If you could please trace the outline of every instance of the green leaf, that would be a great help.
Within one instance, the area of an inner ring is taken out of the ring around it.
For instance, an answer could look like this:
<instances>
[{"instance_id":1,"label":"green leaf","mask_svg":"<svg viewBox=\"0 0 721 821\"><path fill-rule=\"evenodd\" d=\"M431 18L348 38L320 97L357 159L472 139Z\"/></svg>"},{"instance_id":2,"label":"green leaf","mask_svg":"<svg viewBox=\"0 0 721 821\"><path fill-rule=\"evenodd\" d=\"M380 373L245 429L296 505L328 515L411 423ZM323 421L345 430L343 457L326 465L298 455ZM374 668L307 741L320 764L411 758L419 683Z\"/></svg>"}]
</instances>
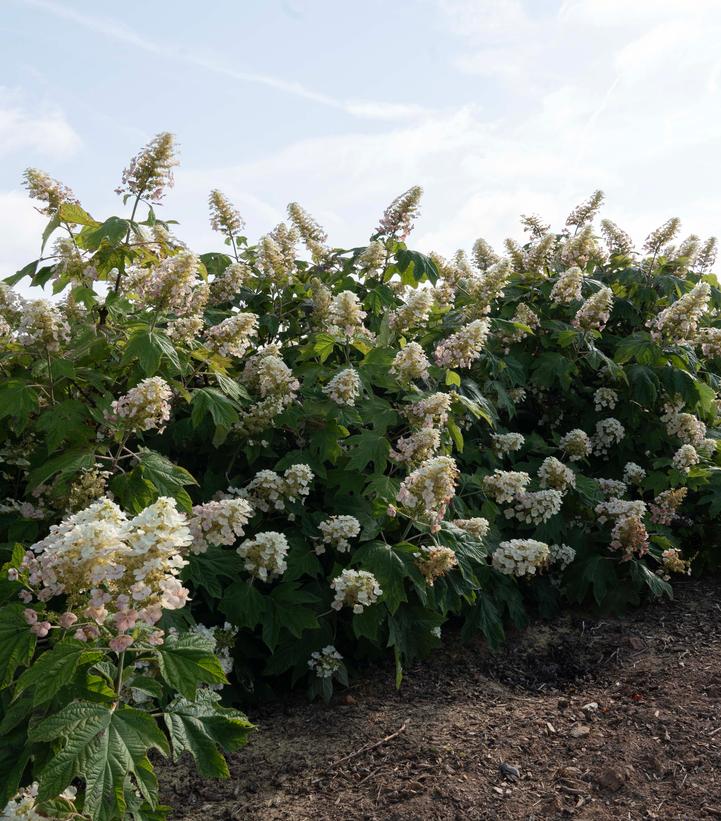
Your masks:
<instances>
[{"instance_id":1,"label":"green leaf","mask_svg":"<svg viewBox=\"0 0 721 821\"><path fill-rule=\"evenodd\" d=\"M262 632L263 641L272 652L277 645L282 631L286 630L298 639L306 629L317 629L319 625L315 611L305 605L318 603L318 597L300 588L300 583L296 581L284 581L277 585L266 600L267 606L263 621Z\"/></svg>"},{"instance_id":2,"label":"green leaf","mask_svg":"<svg viewBox=\"0 0 721 821\"><path fill-rule=\"evenodd\" d=\"M214 598L220 598L222 594L221 578L236 579L241 575L243 568L243 561L236 551L213 545L205 553L197 554L189 554L188 559L188 564L183 572L183 578L191 582L195 589L204 588Z\"/></svg>"},{"instance_id":3,"label":"green leaf","mask_svg":"<svg viewBox=\"0 0 721 821\"><path fill-rule=\"evenodd\" d=\"M25 424L38 405L38 398L37 391L25 383L17 380L7 380L0 390L0 419L7 417L13 417Z\"/></svg>"},{"instance_id":4,"label":"green leaf","mask_svg":"<svg viewBox=\"0 0 721 821\"><path fill-rule=\"evenodd\" d=\"M86 451L69 451L46 461L42 465L30 472L28 479L28 487L33 488L43 484L51 477L59 473L61 477L74 474L84 469L91 468L95 462L95 453Z\"/></svg>"},{"instance_id":5,"label":"green leaf","mask_svg":"<svg viewBox=\"0 0 721 821\"><path fill-rule=\"evenodd\" d=\"M90 649L87 644L73 639L65 639L46 652L40 654L32 666L23 672L16 684L16 695L29 688L33 688L33 706L42 704L52 699L63 686L71 683L79 666L94 663L103 657L102 651Z\"/></svg>"},{"instance_id":6,"label":"green leaf","mask_svg":"<svg viewBox=\"0 0 721 821\"><path fill-rule=\"evenodd\" d=\"M219 661L213 652L213 644L198 634L186 633L177 635L167 635L164 644L154 650L160 674L168 686L190 700L194 700L198 684L226 684L227 680Z\"/></svg>"},{"instance_id":7,"label":"green leaf","mask_svg":"<svg viewBox=\"0 0 721 821\"><path fill-rule=\"evenodd\" d=\"M386 436L374 431L364 430L359 434L348 438L346 442L349 447L349 459L347 465L348 470L364 471L368 464L373 463L374 472L379 474L383 472L387 463L387 458L390 451L390 445Z\"/></svg>"},{"instance_id":8,"label":"green leaf","mask_svg":"<svg viewBox=\"0 0 721 821\"><path fill-rule=\"evenodd\" d=\"M132 776L143 797L154 807L157 802L157 784L147 753L151 749L156 749L166 756L169 752L167 740L154 721L148 714L121 704L116 709L102 704L83 701L74 701L55 714L35 725L29 732L30 740L36 742L54 742L62 744L39 773L38 799L42 801L54 798L77 777L85 781L84 812L96 821L114 821L125 814L124 785L127 777Z\"/></svg>"},{"instance_id":9,"label":"green leaf","mask_svg":"<svg viewBox=\"0 0 721 821\"><path fill-rule=\"evenodd\" d=\"M219 605L220 609L234 625L242 628L253 629L262 622L266 607L266 598L252 585L245 581L238 581L227 588Z\"/></svg>"},{"instance_id":10,"label":"green leaf","mask_svg":"<svg viewBox=\"0 0 721 821\"><path fill-rule=\"evenodd\" d=\"M127 220L116 217L111 217L98 226L86 228L75 238L79 245L89 250L94 250L98 249L104 240L111 244L115 244L123 240L128 231L130 224Z\"/></svg>"},{"instance_id":11,"label":"green leaf","mask_svg":"<svg viewBox=\"0 0 721 821\"><path fill-rule=\"evenodd\" d=\"M58 214L60 220L67 223L94 227L98 227L101 223L93 219L78 203L72 202L66 202L61 205Z\"/></svg>"},{"instance_id":12,"label":"green leaf","mask_svg":"<svg viewBox=\"0 0 721 821\"><path fill-rule=\"evenodd\" d=\"M199 256L209 275L216 277L221 276L233 261L228 255L220 253L210 252Z\"/></svg>"},{"instance_id":13,"label":"green leaf","mask_svg":"<svg viewBox=\"0 0 721 821\"><path fill-rule=\"evenodd\" d=\"M192 400L191 421L193 428L197 428L205 416L209 414L212 418L214 425L219 428L230 429L239 417L238 412L233 402L218 390L211 388L200 388L192 391Z\"/></svg>"},{"instance_id":14,"label":"green leaf","mask_svg":"<svg viewBox=\"0 0 721 821\"><path fill-rule=\"evenodd\" d=\"M395 551L393 547L381 541L372 541L362 545L354 551L352 564L372 573L377 579L383 591L382 599L390 613L395 613L401 603L407 601L407 597L404 584L407 573L404 561Z\"/></svg>"},{"instance_id":15,"label":"green leaf","mask_svg":"<svg viewBox=\"0 0 721 821\"><path fill-rule=\"evenodd\" d=\"M499 646L505 638L505 633L498 609L486 593L479 593L475 606L468 613L461 634L465 641L478 631L482 632L491 648Z\"/></svg>"},{"instance_id":16,"label":"green leaf","mask_svg":"<svg viewBox=\"0 0 721 821\"><path fill-rule=\"evenodd\" d=\"M11 604L0 608L0 690L10 683L17 667L29 665L35 649L36 639L23 615L24 606L16 604Z\"/></svg>"},{"instance_id":17,"label":"green leaf","mask_svg":"<svg viewBox=\"0 0 721 821\"><path fill-rule=\"evenodd\" d=\"M174 464L164 456L156 452L145 449L141 449L137 454L143 477L152 483L160 494L174 497L185 510L190 508L186 503L187 495L183 490L184 486L197 484L196 480L186 469ZM181 490L184 496L180 496Z\"/></svg>"},{"instance_id":18,"label":"green leaf","mask_svg":"<svg viewBox=\"0 0 721 821\"><path fill-rule=\"evenodd\" d=\"M3 281L12 287L26 277L34 277L40 259L27 264L13 275L6 277Z\"/></svg>"},{"instance_id":19,"label":"green leaf","mask_svg":"<svg viewBox=\"0 0 721 821\"><path fill-rule=\"evenodd\" d=\"M171 340L166 336L156 331L144 329L133 334L128 342L120 365L125 365L137 359L146 376L152 376L157 373L164 357L170 361L176 369L180 371L180 364L177 352Z\"/></svg>"},{"instance_id":20,"label":"green leaf","mask_svg":"<svg viewBox=\"0 0 721 821\"><path fill-rule=\"evenodd\" d=\"M653 572L641 561L632 558L630 565L631 575L635 581L646 585L655 597L660 598L664 595L673 600L673 591L671 585Z\"/></svg>"},{"instance_id":21,"label":"green leaf","mask_svg":"<svg viewBox=\"0 0 721 821\"><path fill-rule=\"evenodd\" d=\"M191 753L202 776L212 778L228 778L230 773L222 751L232 752L246 744L253 727L244 714L237 710L220 707L218 694L202 689L193 703L181 698L174 699L163 716L171 741L173 760L177 761L184 752Z\"/></svg>"}]
</instances>

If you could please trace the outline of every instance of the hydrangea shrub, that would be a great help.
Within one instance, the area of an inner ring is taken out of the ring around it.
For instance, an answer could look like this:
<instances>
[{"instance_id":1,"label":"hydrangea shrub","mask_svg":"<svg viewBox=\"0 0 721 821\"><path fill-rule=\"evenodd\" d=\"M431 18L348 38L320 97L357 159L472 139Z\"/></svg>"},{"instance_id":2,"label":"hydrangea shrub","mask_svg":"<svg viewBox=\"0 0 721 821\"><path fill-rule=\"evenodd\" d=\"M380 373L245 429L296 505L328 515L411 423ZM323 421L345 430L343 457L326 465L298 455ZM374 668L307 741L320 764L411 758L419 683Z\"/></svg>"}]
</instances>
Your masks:
<instances>
[{"instance_id":1,"label":"hydrangea shrub","mask_svg":"<svg viewBox=\"0 0 721 821\"><path fill-rule=\"evenodd\" d=\"M676 239L680 226L674 218L652 233L639 252L616 224L598 217L602 193L577 206L557 233L535 216L522 218L525 237L497 253L482 238L450 260L407 247L422 193L414 187L389 205L367 243L349 250L331 247L325 232L296 202L288 206L288 219L252 244L239 213L220 191L210 192L210 223L219 236L218 248L198 255L176 238L174 224L155 213L171 184L176 159L172 136L161 133L131 161L118 188L129 215L98 220L82 207L68 188L36 169L26 172L26 187L49 220L39 256L0 288L0 464L3 579L0 586L0 798L10 812L117 818L160 813L147 751L196 754L202 773L223 775L223 752L244 744L251 726L233 705L297 683L325 699L365 660L392 652L399 685L406 663L438 646L445 622L458 620L466 637L481 632L492 645L503 639L503 620L522 624L529 607L547 616L565 602L591 602L615 610L671 592L670 575L714 563L714 519L721 509L719 464L721 292L712 273L716 240ZM53 299L23 299L12 287L22 280L49 290ZM115 743L125 751L109 764L101 756Z\"/></svg>"}]
</instances>

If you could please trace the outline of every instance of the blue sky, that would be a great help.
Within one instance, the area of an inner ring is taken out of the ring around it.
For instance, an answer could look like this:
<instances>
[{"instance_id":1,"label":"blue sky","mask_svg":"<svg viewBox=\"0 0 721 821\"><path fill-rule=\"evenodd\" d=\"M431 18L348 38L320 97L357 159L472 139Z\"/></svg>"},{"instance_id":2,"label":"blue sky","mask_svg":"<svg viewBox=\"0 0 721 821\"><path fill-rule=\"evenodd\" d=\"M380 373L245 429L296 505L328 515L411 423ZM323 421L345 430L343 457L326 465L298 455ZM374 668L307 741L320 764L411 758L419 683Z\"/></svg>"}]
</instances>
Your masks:
<instances>
[{"instance_id":1,"label":"blue sky","mask_svg":"<svg viewBox=\"0 0 721 821\"><path fill-rule=\"evenodd\" d=\"M483 236L498 245L506 235L518 235L518 214L537 213L557 221L596 187L607 191L606 214L640 239L671 215L681 216L685 229L704 235L719 233L721 106L721 2L710 0L210 0L127 0L122 4L82 0L3 0L0 18L0 274L5 275L35 256L42 223L18 185L23 168L34 164L66 182L96 217L123 212L114 191L128 158L156 132L169 129L178 136L182 163L164 215L182 221L177 233L201 253L215 245L207 220L207 190L218 186L238 204L253 238L282 220L286 203L297 199L326 226L335 245L362 245L390 199L416 182L425 187L424 207L413 241L417 248L448 253Z\"/></svg>"}]
</instances>

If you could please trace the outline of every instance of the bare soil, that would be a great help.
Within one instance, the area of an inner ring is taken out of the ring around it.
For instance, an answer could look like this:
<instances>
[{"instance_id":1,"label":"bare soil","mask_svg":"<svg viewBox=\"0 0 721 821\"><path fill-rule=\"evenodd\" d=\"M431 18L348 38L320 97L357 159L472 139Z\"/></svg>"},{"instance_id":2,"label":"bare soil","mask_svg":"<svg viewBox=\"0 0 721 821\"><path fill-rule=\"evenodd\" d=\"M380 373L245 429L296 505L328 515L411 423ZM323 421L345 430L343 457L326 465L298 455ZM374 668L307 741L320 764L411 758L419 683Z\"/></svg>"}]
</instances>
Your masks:
<instances>
[{"instance_id":1,"label":"bare soil","mask_svg":"<svg viewBox=\"0 0 721 821\"><path fill-rule=\"evenodd\" d=\"M365 819L437 821L487 819L721 819L721 580L676 584L676 601L654 604L621 618L601 618L572 612L551 623L538 623L512 636L501 651L493 655L480 641L466 646L450 637L444 649L408 671L400 692L395 692L391 669L377 668L328 706L296 699L249 715L260 727L250 744L230 761L231 780L210 782L195 775L191 763L160 769L163 800L175 808L173 818L195 821L215 819L350 821Z\"/></svg>"}]
</instances>

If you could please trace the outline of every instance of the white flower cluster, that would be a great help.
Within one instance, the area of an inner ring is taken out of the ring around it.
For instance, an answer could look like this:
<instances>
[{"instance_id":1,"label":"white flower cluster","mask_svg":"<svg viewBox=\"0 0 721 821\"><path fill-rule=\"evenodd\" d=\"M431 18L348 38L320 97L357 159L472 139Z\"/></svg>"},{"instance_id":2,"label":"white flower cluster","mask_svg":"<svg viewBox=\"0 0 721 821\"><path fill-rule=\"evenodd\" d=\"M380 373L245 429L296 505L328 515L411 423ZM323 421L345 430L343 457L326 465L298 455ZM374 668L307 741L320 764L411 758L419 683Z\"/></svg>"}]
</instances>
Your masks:
<instances>
[{"instance_id":1,"label":"white flower cluster","mask_svg":"<svg viewBox=\"0 0 721 821\"><path fill-rule=\"evenodd\" d=\"M420 201L423 191L420 186L413 186L405 192L397 197L393 201L385 210L378 227L377 233L386 236L393 236L402 241L409 235L412 229L414 219L418 216Z\"/></svg>"},{"instance_id":2,"label":"white flower cluster","mask_svg":"<svg viewBox=\"0 0 721 821\"><path fill-rule=\"evenodd\" d=\"M449 547L433 545L435 546L424 546L420 548L419 552L414 553L414 557L416 565L425 579L427 584L432 587L436 579L445 575L457 565L457 558L455 552Z\"/></svg>"},{"instance_id":3,"label":"white flower cluster","mask_svg":"<svg viewBox=\"0 0 721 821\"><path fill-rule=\"evenodd\" d=\"M550 551L550 563L562 571L566 569L574 560L577 552L571 547L565 544L552 544L549 549Z\"/></svg>"},{"instance_id":4,"label":"white flower cluster","mask_svg":"<svg viewBox=\"0 0 721 821\"><path fill-rule=\"evenodd\" d=\"M334 375L322 389L323 393L338 405L347 406L353 406L360 395L361 389L361 380L356 370L352 368L347 368Z\"/></svg>"},{"instance_id":5,"label":"white flower cluster","mask_svg":"<svg viewBox=\"0 0 721 821\"><path fill-rule=\"evenodd\" d=\"M428 459L404 479L397 495L397 500L411 515L431 524L433 529L438 529L443 518L448 504L455 494L455 485L459 475L459 471L454 460L446 455Z\"/></svg>"},{"instance_id":6,"label":"white flower cluster","mask_svg":"<svg viewBox=\"0 0 721 821\"><path fill-rule=\"evenodd\" d=\"M493 499L496 503L500 504L512 502L518 495L524 492L530 480L529 474L524 472L495 470L493 473L485 477L482 482L482 486L485 493Z\"/></svg>"},{"instance_id":7,"label":"white flower cluster","mask_svg":"<svg viewBox=\"0 0 721 821\"><path fill-rule=\"evenodd\" d=\"M338 552L342 553L350 551L350 539L355 538L360 534L361 526L357 518L350 515L333 515L318 525L322 535L322 543L315 548L315 552L319 555L324 554L326 545L332 545Z\"/></svg>"},{"instance_id":8,"label":"white flower cluster","mask_svg":"<svg viewBox=\"0 0 721 821\"><path fill-rule=\"evenodd\" d=\"M464 283L472 302L468 310L469 315L480 317L487 315L490 311L493 301L503 295L504 289L512 274L512 268L508 260L504 259L492 265L480 276L476 276Z\"/></svg>"},{"instance_id":9,"label":"white flower cluster","mask_svg":"<svg viewBox=\"0 0 721 821\"><path fill-rule=\"evenodd\" d=\"M468 519L454 519L451 523L462 530L468 533L475 538L481 540L488 534L490 527L488 520L482 517L473 517Z\"/></svg>"},{"instance_id":10,"label":"white flower cluster","mask_svg":"<svg viewBox=\"0 0 721 821\"><path fill-rule=\"evenodd\" d=\"M619 480L599 478L597 481L601 491L605 498L620 498L626 493L627 489L625 482Z\"/></svg>"},{"instance_id":11,"label":"white flower cluster","mask_svg":"<svg viewBox=\"0 0 721 821\"><path fill-rule=\"evenodd\" d=\"M376 240L371 242L358 256L357 260L359 265L363 268L370 271L375 271L381 268L384 264L386 257L386 249L382 242Z\"/></svg>"},{"instance_id":12,"label":"white flower cluster","mask_svg":"<svg viewBox=\"0 0 721 821\"><path fill-rule=\"evenodd\" d=\"M512 502L513 506L505 510L506 518L515 518L528 525L538 525L546 521L559 512L563 501L563 494L559 491L552 488L533 492L523 492L516 495Z\"/></svg>"},{"instance_id":13,"label":"white flower cluster","mask_svg":"<svg viewBox=\"0 0 721 821\"><path fill-rule=\"evenodd\" d=\"M721 357L721 328L711 327L699 328L696 340L696 344L701 346L702 354L706 357L713 358L717 358Z\"/></svg>"},{"instance_id":14,"label":"white flower cluster","mask_svg":"<svg viewBox=\"0 0 721 821\"><path fill-rule=\"evenodd\" d=\"M83 641L97 637L101 626L118 634L111 642L112 650L122 651L135 640L128 632L141 623L151 627L160 619L163 609L181 609L185 604L189 593L176 578L186 563L183 555L193 540L185 518L177 509L174 499L162 497L131 520L110 499L104 498L50 528L49 536L32 546L23 559L20 572L27 574L27 583L41 602L64 594L68 610L58 621L66 629L75 625L75 638ZM47 623L32 620L32 609L26 617L36 633L41 634ZM21 597L27 602L32 601L32 594L26 589Z\"/></svg>"},{"instance_id":15,"label":"white flower cluster","mask_svg":"<svg viewBox=\"0 0 721 821\"><path fill-rule=\"evenodd\" d=\"M319 678L331 678L343 665L343 656L336 649L333 645L327 645L319 651L314 651L311 655L307 663L310 670Z\"/></svg>"},{"instance_id":16,"label":"white flower cluster","mask_svg":"<svg viewBox=\"0 0 721 821\"><path fill-rule=\"evenodd\" d=\"M449 368L469 368L480 355L485 345L489 332L490 326L487 319L476 319L439 343L435 350L435 359L437 366Z\"/></svg>"},{"instance_id":17,"label":"white flower cluster","mask_svg":"<svg viewBox=\"0 0 721 821\"><path fill-rule=\"evenodd\" d=\"M632 517L643 518L646 514L646 504L641 500L624 500L616 497L612 497L596 505L595 510L598 522L601 524L619 519L634 516Z\"/></svg>"},{"instance_id":18,"label":"white flower cluster","mask_svg":"<svg viewBox=\"0 0 721 821\"><path fill-rule=\"evenodd\" d=\"M357 296L353 292L346 290L335 296L329 307L329 321L330 325L329 332L348 339L360 335L368 336L368 333L363 324L366 314L362 309Z\"/></svg>"},{"instance_id":19,"label":"white flower cluster","mask_svg":"<svg viewBox=\"0 0 721 821\"><path fill-rule=\"evenodd\" d=\"M244 226L244 222L240 214L237 210L221 191L215 189L210 191L209 198L210 223L213 230L223 233L231 237L238 234Z\"/></svg>"},{"instance_id":20,"label":"white flower cluster","mask_svg":"<svg viewBox=\"0 0 721 821\"><path fill-rule=\"evenodd\" d=\"M576 301L581 300L582 296L583 273L579 267L573 266L566 271L561 273L551 289L550 296L551 301L560 304L567 304Z\"/></svg>"},{"instance_id":21,"label":"white flower cluster","mask_svg":"<svg viewBox=\"0 0 721 821\"><path fill-rule=\"evenodd\" d=\"M646 470L639 465L633 462L627 462L624 468L623 475L623 480L626 484L633 485L640 485L646 477Z\"/></svg>"},{"instance_id":22,"label":"white flower cluster","mask_svg":"<svg viewBox=\"0 0 721 821\"><path fill-rule=\"evenodd\" d=\"M676 548L670 548L663 551L661 556L664 570L670 573L675 573L689 575L691 574L691 562L686 560L682 559L682 555L680 550Z\"/></svg>"},{"instance_id":23,"label":"white flower cluster","mask_svg":"<svg viewBox=\"0 0 721 821\"><path fill-rule=\"evenodd\" d=\"M586 433L580 429L573 429L563 436L559 442L559 446L564 452L570 461L577 461L587 457L592 452L592 444L590 439Z\"/></svg>"},{"instance_id":24,"label":"white flower cluster","mask_svg":"<svg viewBox=\"0 0 721 821\"><path fill-rule=\"evenodd\" d=\"M397 331L403 331L416 328L422 328L427 323L434 306L434 295L430 289L422 288L416 288L410 292L402 306L391 313L390 318L390 327Z\"/></svg>"},{"instance_id":25,"label":"white flower cluster","mask_svg":"<svg viewBox=\"0 0 721 821\"><path fill-rule=\"evenodd\" d=\"M160 377L151 377L143 380L124 395L114 401L106 415L106 419L111 423L119 425L131 431L144 431L156 429L161 433L170 417L170 401L172 397L172 392L169 385Z\"/></svg>"},{"instance_id":26,"label":"white flower cluster","mask_svg":"<svg viewBox=\"0 0 721 821\"><path fill-rule=\"evenodd\" d=\"M519 451L523 446L525 440L522 434L513 432L502 434L492 434L491 436L493 449L497 455L502 455Z\"/></svg>"},{"instance_id":27,"label":"white flower cluster","mask_svg":"<svg viewBox=\"0 0 721 821\"><path fill-rule=\"evenodd\" d=\"M664 525L670 525L677 516L678 509L687 495L687 488L681 487L664 491L658 494L650 505L650 518L653 523Z\"/></svg>"},{"instance_id":28,"label":"white flower cluster","mask_svg":"<svg viewBox=\"0 0 721 821\"><path fill-rule=\"evenodd\" d=\"M704 444L707 429L705 424L692 414L681 412L683 401L679 400L673 402L669 402L664 405L664 412L660 418L664 423L668 434L677 438L683 443L698 447Z\"/></svg>"},{"instance_id":29,"label":"white flower cluster","mask_svg":"<svg viewBox=\"0 0 721 821\"><path fill-rule=\"evenodd\" d=\"M288 501L295 501L299 498L303 499L309 495L314 475L310 468L303 464L296 464L287 468L282 477L273 470L260 470L242 491L231 487L229 491L235 493L249 500L252 507L266 513L273 510L280 511L284 510Z\"/></svg>"},{"instance_id":30,"label":"white flower cluster","mask_svg":"<svg viewBox=\"0 0 721 821\"><path fill-rule=\"evenodd\" d=\"M604 457L607 456L610 449L621 442L625 435L625 430L622 424L616 418L610 417L597 422L595 432L592 441L592 446L594 454Z\"/></svg>"},{"instance_id":31,"label":"white flower cluster","mask_svg":"<svg viewBox=\"0 0 721 821\"><path fill-rule=\"evenodd\" d=\"M197 554L206 552L210 545L232 545L239 537L244 535L244 526L247 525L253 511L249 503L244 498L228 498L215 501L211 501L201 505L197 505L192 508L192 516L189 521L189 527L193 537L192 552Z\"/></svg>"},{"instance_id":32,"label":"white flower cluster","mask_svg":"<svg viewBox=\"0 0 721 821\"><path fill-rule=\"evenodd\" d=\"M246 263L240 262L234 262L227 266L223 273L216 277L212 282L210 286L210 298L213 304L220 304L231 302L238 294L241 288L253 277L252 270Z\"/></svg>"},{"instance_id":33,"label":"white flower cluster","mask_svg":"<svg viewBox=\"0 0 721 821\"><path fill-rule=\"evenodd\" d=\"M421 345L416 342L410 342L396 354L391 365L390 370L401 382L409 382L416 379L427 379L429 375L428 369L431 364L425 354Z\"/></svg>"},{"instance_id":34,"label":"white flower cluster","mask_svg":"<svg viewBox=\"0 0 721 821\"><path fill-rule=\"evenodd\" d=\"M648 533L641 517L636 515L621 516L616 520L611 535L610 548L624 553L623 560L630 559L633 555L642 556L648 551L649 542Z\"/></svg>"},{"instance_id":35,"label":"white flower cluster","mask_svg":"<svg viewBox=\"0 0 721 821\"><path fill-rule=\"evenodd\" d=\"M45 349L52 354L60 351L61 347L70 338L70 328L60 311L49 300L39 299L25 302L22 307L22 313L18 330L18 340L22 345L27 347L36 345Z\"/></svg>"},{"instance_id":36,"label":"white flower cluster","mask_svg":"<svg viewBox=\"0 0 721 821\"><path fill-rule=\"evenodd\" d=\"M584 330L593 330L602 331L609 317L613 303L613 293L610 288L603 286L585 301L576 313L572 324Z\"/></svg>"},{"instance_id":37,"label":"white flower cluster","mask_svg":"<svg viewBox=\"0 0 721 821\"><path fill-rule=\"evenodd\" d=\"M411 424L421 427L443 427L447 422L452 400L450 393L435 393L404 408L403 412Z\"/></svg>"},{"instance_id":38,"label":"white flower cluster","mask_svg":"<svg viewBox=\"0 0 721 821\"><path fill-rule=\"evenodd\" d=\"M289 547L286 537L280 533L271 531L256 534L255 538L244 540L236 551L244 561L244 567L250 573L252 577L267 581L283 574L287 567L286 558Z\"/></svg>"},{"instance_id":39,"label":"white flower cluster","mask_svg":"<svg viewBox=\"0 0 721 821\"><path fill-rule=\"evenodd\" d=\"M676 451L672 459L673 467L681 472L688 473L691 468L700 463L700 457L696 449L693 445L688 444L684 444Z\"/></svg>"},{"instance_id":40,"label":"white flower cluster","mask_svg":"<svg viewBox=\"0 0 721 821\"><path fill-rule=\"evenodd\" d=\"M215 325L208 328L206 334L208 347L224 356L243 357L250 347L251 340L257 333L258 318L255 314L247 313L236 313Z\"/></svg>"},{"instance_id":41,"label":"white flower cluster","mask_svg":"<svg viewBox=\"0 0 721 821\"><path fill-rule=\"evenodd\" d=\"M492 555L492 564L495 569L504 574L518 577L533 576L548 565L550 558L549 546L545 543L531 539L513 539L508 541L501 542Z\"/></svg>"},{"instance_id":42,"label":"white flower cluster","mask_svg":"<svg viewBox=\"0 0 721 821\"><path fill-rule=\"evenodd\" d=\"M696 338L699 320L708 309L711 293L711 286L705 282L699 282L687 293L682 296L653 319L647 323L651 330L652 337L657 340L666 340L677 343L693 342Z\"/></svg>"},{"instance_id":43,"label":"white flower cluster","mask_svg":"<svg viewBox=\"0 0 721 821\"><path fill-rule=\"evenodd\" d=\"M434 428L424 427L398 440L394 450L390 450L390 457L396 461L413 466L433 457L437 452L440 446L440 432Z\"/></svg>"},{"instance_id":44,"label":"white flower cluster","mask_svg":"<svg viewBox=\"0 0 721 821\"><path fill-rule=\"evenodd\" d=\"M130 272L127 281L127 288L134 293L137 302L142 306L181 315L187 312L194 296L194 289L198 282L198 274L201 262L196 255L185 249L175 255L165 258L154 268L141 268Z\"/></svg>"},{"instance_id":45,"label":"white flower cluster","mask_svg":"<svg viewBox=\"0 0 721 821\"><path fill-rule=\"evenodd\" d=\"M542 463L538 471L538 477L542 488L551 488L563 492L570 488L574 488L576 484L576 477L572 470L565 465L555 457L547 457Z\"/></svg>"},{"instance_id":46,"label":"white flower cluster","mask_svg":"<svg viewBox=\"0 0 721 821\"><path fill-rule=\"evenodd\" d=\"M313 262L318 263L325 261L329 256L330 252L326 245L328 237L323 228L297 203L293 202L289 204L287 209L289 217L307 248L310 252Z\"/></svg>"},{"instance_id":47,"label":"white flower cluster","mask_svg":"<svg viewBox=\"0 0 721 821\"><path fill-rule=\"evenodd\" d=\"M49 818L47 814L39 812L37 801L39 786L35 781L30 785L19 790L0 812L0 821L56 821ZM66 788L59 796L63 805L63 818L81 817L79 811L75 809L74 802L77 796L77 791L75 787L71 786ZM64 809L67 809L67 815L65 815Z\"/></svg>"},{"instance_id":48,"label":"white flower cluster","mask_svg":"<svg viewBox=\"0 0 721 821\"><path fill-rule=\"evenodd\" d=\"M293 400L300 384L284 361L278 356L270 355L262 358L258 364L257 371L258 383L261 397L282 398L285 403L290 404Z\"/></svg>"},{"instance_id":49,"label":"white flower cluster","mask_svg":"<svg viewBox=\"0 0 721 821\"><path fill-rule=\"evenodd\" d=\"M262 277L269 285L276 289L281 290L289 284L294 267L295 252L294 245L297 238L295 231L288 231L287 227L282 224L275 229L276 236L264 235L259 239L256 260L256 266Z\"/></svg>"},{"instance_id":50,"label":"white flower cluster","mask_svg":"<svg viewBox=\"0 0 721 821\"><path fill-rule=\"evenodd\" d=\"M335 597L331 604L332 609L340 610L345 606L351 607L354 614L361 614L365 608L373 605L379 598L383 592L375 576L371 573L363 570L359 571L344 569L341 574L332 580L330 586L335 592Z\"/></svg>"},{"instance_id":51,"label":"white flower cluster","mask_svg":"<svg viewBox=\"0 0 721 821\"><path fill-rule=\"evenodd\" d=\"M618 394L613 389L602 387L595 391L594 396L594 409L599 412L605 408L612 410L615 408L618 401Z\"/></svg>"}]
</instances>

